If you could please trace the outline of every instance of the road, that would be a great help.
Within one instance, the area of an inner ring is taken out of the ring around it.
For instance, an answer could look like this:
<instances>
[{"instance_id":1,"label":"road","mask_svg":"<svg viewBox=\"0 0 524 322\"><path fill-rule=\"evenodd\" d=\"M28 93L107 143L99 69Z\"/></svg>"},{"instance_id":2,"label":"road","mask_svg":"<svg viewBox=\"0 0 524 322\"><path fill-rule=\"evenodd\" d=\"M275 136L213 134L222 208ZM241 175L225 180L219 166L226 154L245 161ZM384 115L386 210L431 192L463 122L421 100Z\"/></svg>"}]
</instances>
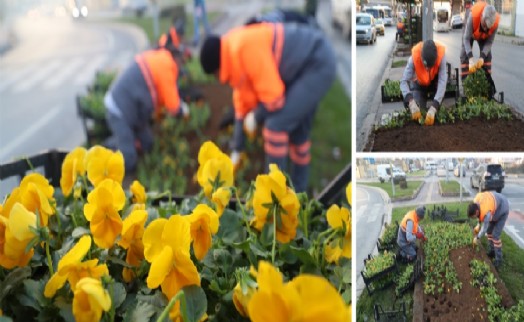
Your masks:
<instances>
[{"instance_id":1,"label":"road","mask_svg":"<svg viewBox=\"0 0 524 322\"><path fill-rule=\"evenodd\" d=\"M372 254L381 231L383 222L387 213L390 212L388 205L384 201L382 192L378 189L356 184L356 221L355 225L357 245L356 260L357 292L361 291L364 287L360 272L363 270L364 266L363 260L367 258L368 254Z\"/></svg>"},{"instance_id":2,"label":"road","mask_svg":"<svg viewBox=\"0 0 524 322\"><path fill-rule=\"evenodd\" d=\"M120 68L126 65L141 48L140 44L127 29L84 22L75 22L67 18L42 18L36 22L20 21L20 45L7 52L0 62L2 77L0 81L0 94L2 101L0 108L0 163L26 155L31 155L47 149L60 148L69 150L82 143L85 139L80 120L76 114L75 95L85 92L86 85L91 83L96 71L105 68Z\"/></svg>"},{"instance_id":3,"label":"road","mask_svg":"<svg viewBox=\"0 0 524 322\"><path fill-rule=\"evenodd\" d=\"M524 113L524 91L521 90L524 86L524 66L520 63L515 63L524 61L524 47L514 45L504 42L498 41L495 37L495 42L492 47L492 53L493 57L492 64L492 75L498 91L503 91L505 95L505 102ZM451 63L453 67L460 67L461 29L453 30L448 33L434 33L434 39L445 44L446 48L447 61ZM478 47L475 43L474 48L474 57L479 57Z\"/></svg>"},{"instance_id":4,"label":"road","mask_svg":"<svg viewBox=\"0 0 524 322\"><path fill-rule=\"evenodd\" d=\"M387 68L387 64L395 42L396 28L391 26L386 28L384 36L377 36L377 40L375 44L371 45L362 44L357 46L356 51L356 80L356 93L358 93L356 100L357 107L356 120L357 132L361 129L367 116L374 115L376 106L373 102L375 95L380 89L381 82L384 72ZM374 122L374 116L372 116L373 120L369 121Z\"/></svg>"}]
</instances>

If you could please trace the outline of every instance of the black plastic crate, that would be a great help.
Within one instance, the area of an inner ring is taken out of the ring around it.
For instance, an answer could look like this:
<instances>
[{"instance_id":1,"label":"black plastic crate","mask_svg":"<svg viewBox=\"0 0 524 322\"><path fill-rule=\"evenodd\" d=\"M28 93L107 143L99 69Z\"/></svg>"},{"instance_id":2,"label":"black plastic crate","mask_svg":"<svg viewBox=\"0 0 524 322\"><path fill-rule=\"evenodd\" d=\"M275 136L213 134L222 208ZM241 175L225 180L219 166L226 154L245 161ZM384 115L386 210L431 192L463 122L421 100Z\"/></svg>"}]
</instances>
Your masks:
<instances>
[{"instance_id":1,"label":"black plastic crate","mask_svg":"<svg viewBox=\"0 0 524 322\"><path fill-rule=\"evenodd\" d=\"M423 275L423 261L421 257L418 257L414 264L414 268L408 283L407 285L399 290L400 295L404 294L407 291L413 288L415 284Z\"/></svg>"},{"instance_id":2,"label":"black plastic crate","mask_svg":"<svg viewBox=\"0 0 524 322\"><path fill-rule=\"evenodd\" d=\"M401 102L403 101L403 98L401 93L398 95L394 96L390 96L386 95L385 90L385 84L381 86L381 97L382 103ZM386 78L385 83L390 82L395 82L388 79L387 80Z\"/></svg>"},{"instance_id":3,"label":"black plastic crate","mask_svg":"<svg viewBox=\"0 0 524 322\"><path fill-rule=\"evenodd\" d=\"M390 309L386 310L379 304L374 304L374 317L376 322L407 322L406 308L405 304L406 303L402 302L396 305L395 305Z\"/></svg>"},{"instance_id":4,"label":"black plastic crate","mask_svg":"<svg viewBox=\"0 0 524 322\"><path fill-rule=\"evenodd\" d=\"M390 266L372 276L368 277L365 276L364 271L365 270L361 271L361 275L363 278L367 290L369 295L373 294L376 291L384 289L390 286L394 283L394 275L398 272L398 268L395 254L393 257L393 264ZM366 262L374 258L370 255L368 255L368 258L364 260L364 266L366 266ZM377 285L380 281L382 284Z\"/></svg>"},{"instance_id":5,"label":"black plastic crate","mask_svg":"<svg viewBox=\"0 0 524 322\"><path fill-rule=\"evenodd\" d=\"M81 119L82 123L86 136L86 141L88 146L101 143L111 136L111 132L105 118L98 115L94 114L88 109L83 106L81 102L81 97L77 95L76 97L77 113Z\"/></svg>"}]
</instances>

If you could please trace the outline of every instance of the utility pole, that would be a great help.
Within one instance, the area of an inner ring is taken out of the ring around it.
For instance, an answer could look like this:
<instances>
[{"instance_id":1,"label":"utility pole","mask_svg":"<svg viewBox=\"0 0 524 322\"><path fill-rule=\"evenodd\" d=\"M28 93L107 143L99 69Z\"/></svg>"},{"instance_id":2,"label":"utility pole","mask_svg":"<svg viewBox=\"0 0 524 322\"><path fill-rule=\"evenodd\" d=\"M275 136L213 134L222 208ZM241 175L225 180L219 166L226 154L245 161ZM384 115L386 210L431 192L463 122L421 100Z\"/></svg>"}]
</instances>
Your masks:
<instances>
[{"instance_id":1,"label":"utility pole","mask_svg":"<svg viewBox=\"0 0 524 322\"><path fill-rule=\"evenodd\" d=\"M151 4L152 13L153 23L153 37L155 40L156 41L159 37L159 10L157 0L150 0Z\"/></svg>"},{"instance_id":2,"label":"utility pole","mask_svg":"<svg viewBox=\"0 0 524 322\"><path fill-rule=\"evenodd\" d=\"M463 175L463 166L464 158L460 158L458 159L459 163L459 175L460 193L460 203L462 203L463 194L462 190L463 191L462 183L463 179L462 177Z\"/></svg>"},{"instance_id":3,"label":"utility pole","mask_svg":"<svg viewBox=\"0 0 524 322\"><path fill-rule=\"evenodd\" d=\"M423 0L422 13L421 11L422 27L422 41L431 40L433 40L433 0Z\"/></svg>"},{"instance_id":4,"label":"utility pole","mask_svg":"<svg viewBox=\"0 0 524 322\"><path fill-rule=\"evenodd\" d=\"M394 197L395 195L395 189L393 173L393 167L391 161L390 163L390 176L392 187L392 193Z\"/></svg>"}]
</instances>

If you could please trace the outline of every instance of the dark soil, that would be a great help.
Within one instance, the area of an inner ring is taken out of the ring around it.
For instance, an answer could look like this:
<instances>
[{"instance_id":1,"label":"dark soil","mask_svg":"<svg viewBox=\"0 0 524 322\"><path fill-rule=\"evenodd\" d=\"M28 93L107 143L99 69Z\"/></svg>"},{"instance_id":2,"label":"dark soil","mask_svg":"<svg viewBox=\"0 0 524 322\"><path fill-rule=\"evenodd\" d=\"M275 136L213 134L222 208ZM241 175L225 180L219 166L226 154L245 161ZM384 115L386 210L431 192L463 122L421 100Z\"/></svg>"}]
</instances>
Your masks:
<instances>
[{"instance_id":1,"label":"dark soil","mask_svg":"<svg viewBox=\"0 0 524 322\"><path fill-rule=\"evenodd\" d=\"M466 121L458 121L453 124L426 126L421 126L415 123L411 123L401 128L393 129L380 129L371 134L364 151L370 152L389 151L455 151L459 152L494 151L524 151L524 122L518 119L510 120L495 120L487 121L479 119L473 119Z\"/></svg>"},{"instance_id":2,"label":"dark soil","mask_svg":"<svg viewBox=\"0 0 524 322\"><path fill-rule=\"evenodd\" d=\"M228 143L232 133L232 127L220 130L220 124L222 117L232 108L232 91L229 86L220 84L203 84L196 87L201 90L205 100L208 104L211 111L211 115L207 124L202 130L204 136L215 143L223 152L229 154L230 150ZM247 171L242 173L242 180L249 182L255 179L257 175L263 173L264 157L264 151L261 149L256 149L248 152L251 165ZM186 138L190 146L190 154L194 160L198 160L198 154L201 144L200 138L196 135ZM193 180L188 180L187 190L186 194L191 195L198 193L201 189L198 183ZM191 167L187 174L191 176L196 175L198 168L198 162L195 167ZM221 140L217 139L222 136Z\"/></svg>"},{"instance_id":3,"label":"dark soil","mask_svg":"<svg viewBox=\"0 0 524 322\"><path fill-rule=\"evenodd\" d=\"M497 279L497 292L502 298L502 306L507 307L514 306L514 302L505 286L501 280L486 254L484 250L476 251L469 247L464 247L450 251L450 258L453 263L459 279L462 283L462 288L458 294L451 289L450 293L445 293L438 296L428 295L424 295L423 299L424 305L423 321L440 322L453 322L457 321L464 322L488 321L488 316L486 304L480 293L480 289L471 285L471 274L469 264L473 259L478 259L490 264L491 271L494 273Z\"/></svg>"}]
</instances>

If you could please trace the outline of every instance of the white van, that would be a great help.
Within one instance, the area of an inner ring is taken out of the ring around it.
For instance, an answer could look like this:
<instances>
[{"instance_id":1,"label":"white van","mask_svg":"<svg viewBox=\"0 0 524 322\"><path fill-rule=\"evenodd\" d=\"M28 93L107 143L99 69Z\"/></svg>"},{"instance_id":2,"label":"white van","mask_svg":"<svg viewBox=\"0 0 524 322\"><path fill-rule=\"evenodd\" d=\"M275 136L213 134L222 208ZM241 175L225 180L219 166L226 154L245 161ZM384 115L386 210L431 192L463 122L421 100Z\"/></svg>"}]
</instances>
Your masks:
<instances>
[{"instance_id":1,"label":"white van","mask_svg":"<svg viewBox=\"0 0 524 322\"><path fill-rule=\"evenodd\" d=\"M406 178L406 174L402 170L397 167L385 164L379 164L381 165L377 165L377 178L378 176L380 182L390 181L392 176L393 177L395 181ZM394 175L391 175L391 171L392 173Z\"/></svg>"}]
</instances>

